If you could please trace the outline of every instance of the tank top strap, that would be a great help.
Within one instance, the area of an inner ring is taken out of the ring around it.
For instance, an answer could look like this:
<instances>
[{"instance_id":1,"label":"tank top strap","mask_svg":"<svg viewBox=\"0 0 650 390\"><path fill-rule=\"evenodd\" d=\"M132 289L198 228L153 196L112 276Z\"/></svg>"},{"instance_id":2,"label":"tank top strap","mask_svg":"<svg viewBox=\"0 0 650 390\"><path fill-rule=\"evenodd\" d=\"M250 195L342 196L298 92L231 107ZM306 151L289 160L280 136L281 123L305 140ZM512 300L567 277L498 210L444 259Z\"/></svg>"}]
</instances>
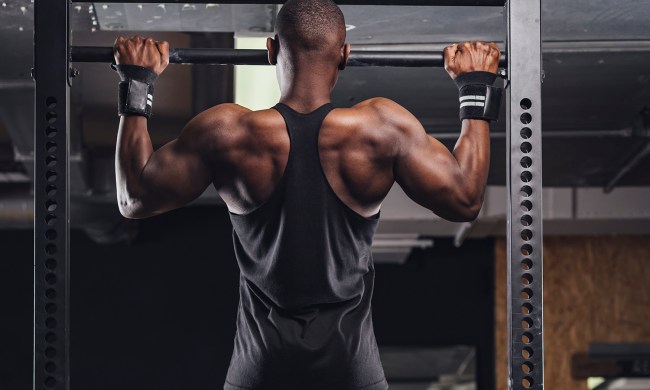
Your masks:
<instances>
[{"instance_id":1,"label":"tank top strap","mask_svg":"<svg viewBox=\"0 0 650 390\"><path fill-rule=\"evenodd\" d=\"M290 140L290 149L288 161L286 170L302 172L311 176L312 178L320 176L321 168L318 147L318 138L320 129L325 118L335 107L331 103L327 103L309 113L301 113L282 103L278 103L274 108L282 115L285 121Z\"/></svg>"}]
</instances>

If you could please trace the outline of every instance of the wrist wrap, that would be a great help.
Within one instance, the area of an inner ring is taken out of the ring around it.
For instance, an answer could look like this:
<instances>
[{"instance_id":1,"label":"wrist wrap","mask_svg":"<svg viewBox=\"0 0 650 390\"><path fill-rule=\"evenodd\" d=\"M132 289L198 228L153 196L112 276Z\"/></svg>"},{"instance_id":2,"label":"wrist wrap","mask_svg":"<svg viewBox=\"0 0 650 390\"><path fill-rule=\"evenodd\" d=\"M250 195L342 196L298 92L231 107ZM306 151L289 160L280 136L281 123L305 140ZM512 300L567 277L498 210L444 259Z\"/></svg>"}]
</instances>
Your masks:
<instances>
[{"instance_id":1,"label":"wrist wrap","mask_svg":"<svg viewBox=\"0 0 650 390\"><path fill-rule=\"evenodd\" d=\"M492 85L497 78L497 75L489 72L477 71L462 74L456 77L455 82L459 90L460 114L460 119L480 119L488 121L494 121L498 120L501 104L502 88L496 87Z\"/></svg>"},{"instance_id":2,"label":"wrist wrap","mask_svg":"<svg viewBox=\"0 0 650 390\"><path fill-rule=\"evenodd\" d=\"M118 115L123 116L138 115L150 118L152 114L152 108L154 87L154 83L157 78L157 74L153 70L135 65L112 65L120 77L121 81L118 88Z\"/></svg>"}]
</instances>

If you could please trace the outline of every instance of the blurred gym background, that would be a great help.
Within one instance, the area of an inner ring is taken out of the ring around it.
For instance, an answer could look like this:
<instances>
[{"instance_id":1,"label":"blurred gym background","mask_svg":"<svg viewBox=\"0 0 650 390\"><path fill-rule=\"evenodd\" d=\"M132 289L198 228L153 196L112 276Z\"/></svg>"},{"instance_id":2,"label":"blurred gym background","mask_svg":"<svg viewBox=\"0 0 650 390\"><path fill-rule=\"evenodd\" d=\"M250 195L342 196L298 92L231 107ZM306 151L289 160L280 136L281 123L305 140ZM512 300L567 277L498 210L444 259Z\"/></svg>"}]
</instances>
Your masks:
<instances>
[{"instance_id":1,"label":"blurred gym background","mask_svg":"<svg viewBox=\"0 0 650 390\"><path fill-rule=\"evenodd\" d=\"M543 99L545 306L546 386L550 389L650 389L650 338L650 15L649 0L544 0L543 5L544 70ZM232 350L238 295L238 271L231 246L231 228L226 209L212 188L187 208L142 221L126 220L117 212L113 157L118 120L116 113L117 77L107 64L74 64L79 71L71 90L71 389L214 389L222 386ZM476 223L447 223L409 201L396 185L382 208L382 217L374 249L377 277L373 311L377 339L391 390L481 390L506 389L506 151L504 119L492 128L492 164L485 204ZM0 63L0 293L3 310L0 319L0 389L21 390L32 388L33 215L32 186L33 158L33 0L5 0L0 3L0 41L5 52ZM279 5L169 4L107 4L74 2L70 10L73 45L110 46L118 35L142 34L169 41L171 47L217 47L262 48L272 29ZM464 40L496 41L504 49L505 23L502 8L374 6L343 6L352 50L441 50L446 44ZM156 147L174 139L191 116L215 104L234 101L253 109L271 107L279 98L273 66L170 66L156 83L156 102L150 131ZM334 104L344 108L376 95L394 99L417 115L429 133L452 148L459 132L456 88L443 69L389 68L348 68L342 74L333 96ZM599 358L608 364L607 369L589 364Z\"/></svg>"}]
</instances>

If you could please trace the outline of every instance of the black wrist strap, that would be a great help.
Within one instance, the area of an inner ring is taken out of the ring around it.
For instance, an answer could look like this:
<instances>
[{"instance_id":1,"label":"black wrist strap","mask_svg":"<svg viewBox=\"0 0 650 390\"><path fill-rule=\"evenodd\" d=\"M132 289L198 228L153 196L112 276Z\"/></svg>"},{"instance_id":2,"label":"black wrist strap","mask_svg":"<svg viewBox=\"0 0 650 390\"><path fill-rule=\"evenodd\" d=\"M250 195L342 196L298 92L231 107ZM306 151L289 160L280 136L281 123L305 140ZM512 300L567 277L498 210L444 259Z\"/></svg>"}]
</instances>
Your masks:
<instances>
[{"instance_id":1,"label":"black wrist strap","mask_svg":"<svg viewBox=\"0 0 650 390\"><path fill-rule=\"evenodd\" d=\"M490 121L494 121L498 120L501 105L502 95L502 88L496 87L492 85L497 79L497 75L489 72L470 72L459 75L454 81L459 89L459 96L460 110L459 115L461 120L466 119L480 119Z\"/></svg>"},{"instance_id":2,"label":"black wrist strap","mask_svg":"<svg viewBox=\"0 0 650 390\"><path fill-rule=\"evenodd\" d=\"M126 116L135 115L144 116L148 118L152 117L153 91L153 85L144 83L136 80L127 80L119 83L118 92L118 114L121 116Z\"/></svg>"},{"instance_id":3,"label":"black wrist strap","mask_svg":"<svg viewBox=\"0 0 650 390\"><path fill-rule=\"evenodd\" d=\"M119 84L118 91L118 115L123 116L138 115L150 118L152 114L154 83L157 77L156 73L150 69L133 65L112 65L117 72L122 80Z\"/></svg>"}]
</instances>

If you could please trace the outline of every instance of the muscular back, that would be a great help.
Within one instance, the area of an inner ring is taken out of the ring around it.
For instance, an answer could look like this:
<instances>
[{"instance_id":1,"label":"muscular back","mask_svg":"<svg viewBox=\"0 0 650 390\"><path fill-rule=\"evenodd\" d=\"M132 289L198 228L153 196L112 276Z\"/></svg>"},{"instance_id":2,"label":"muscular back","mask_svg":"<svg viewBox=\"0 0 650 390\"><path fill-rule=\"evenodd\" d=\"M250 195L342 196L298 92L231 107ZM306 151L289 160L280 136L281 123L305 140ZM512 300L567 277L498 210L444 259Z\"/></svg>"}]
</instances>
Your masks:
<instances>
[{"instance_id":1,"label":"muscular back","mask_svg":"<svg viewBox=\"0 0 650 390\"><path fill-rule=\"evenodd\" d=\"M370 100L353 107L334 109L325 119L319 134L319 155L324 174L332 189L345 204L361 215L368 216L375 214L394 182L393 163L396 153L394 130L383 125L377 112L377 101ZM233 116L232 128L214 132L215 137L222 137L224 132L228 132L228 141L223 143L221 157L216 162L216 172L223 173L215 175L214 185L232 212L240 214L250 212L269 198L281 179L287 163L291 146L284 119L277 110L251 111L236 105L214 107L215 113L230 110Z\"/></svg>"}]
</instances>

